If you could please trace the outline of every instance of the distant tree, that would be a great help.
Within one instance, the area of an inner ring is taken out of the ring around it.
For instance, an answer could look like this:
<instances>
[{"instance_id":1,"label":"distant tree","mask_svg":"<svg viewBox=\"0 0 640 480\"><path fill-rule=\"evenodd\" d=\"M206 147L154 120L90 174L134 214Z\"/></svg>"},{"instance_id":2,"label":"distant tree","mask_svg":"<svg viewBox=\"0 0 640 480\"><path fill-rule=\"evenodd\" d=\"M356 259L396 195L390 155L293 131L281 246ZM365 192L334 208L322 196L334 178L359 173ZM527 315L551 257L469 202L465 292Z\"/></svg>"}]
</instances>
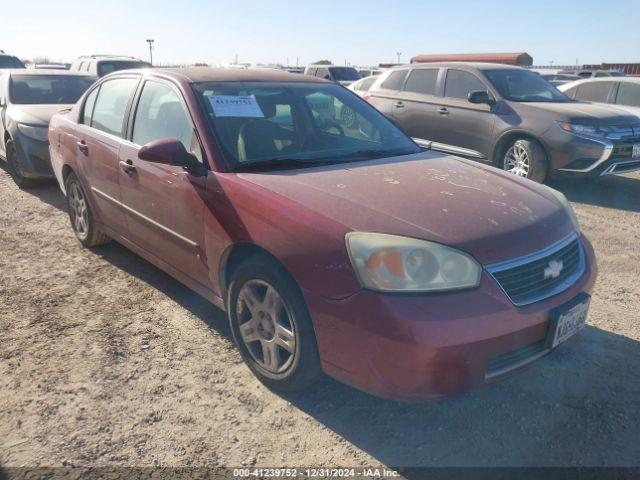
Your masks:
<instances>
[{"instance_id":1,"label":"distant tree","mask_svg":"<svg viewBox=\"0 0 640 480\"><path fill-rule=\"evenodd\" d=\"M194 63L193 66L198 67L209 67L210 65L206 63L198 62L196 63Z\"/></svg>"},{"instance_id":2,"label":"distant tree","mask_svg":"<svg viewBox=\"0 0 640 480\"><path fill-rule=\"evenodd\" d=\"M330 65L333 63L329 60L323 59L324 60L320 60L312 63L315 65Z\"/></svg>"}]
</instances>

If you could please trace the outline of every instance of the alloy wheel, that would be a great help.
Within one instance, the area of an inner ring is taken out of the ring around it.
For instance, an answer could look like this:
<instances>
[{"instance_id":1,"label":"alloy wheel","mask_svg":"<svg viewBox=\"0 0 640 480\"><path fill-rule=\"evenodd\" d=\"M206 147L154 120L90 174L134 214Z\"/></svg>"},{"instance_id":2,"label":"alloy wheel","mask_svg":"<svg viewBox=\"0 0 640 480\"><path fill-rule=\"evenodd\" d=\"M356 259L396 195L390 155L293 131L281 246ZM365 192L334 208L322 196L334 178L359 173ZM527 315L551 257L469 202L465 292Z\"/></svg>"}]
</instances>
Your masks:
<instances>
[{"instance_id":1,"label":"alloy wheel","mask_svg":"<svg viewBox=\"0 0 640 480\"><path fill-rule=\"evenodd\" d=\"M89 228L88 212L86 200L82 191L78 184L75 182L71 182L68 194L69 211L73 227L77 235L83 239L87 237Z\"/></svg>"},{"instance_id":2,"label":"alloy wheel","mask_svg":"<svg viewBox=\"0 0 640 480\"><path fill-rule=\"evenodd\" d=\"M504 170L506 171L525 178L529 176L531 165L530 157L527 151L520 143L516 142L508 149L504 157L503 166Z\"/></svg>"},{"instance_id":3,"label":"alloy wheel","mask_svg":"<svg viewBox=\"0 0 640 480\"><path fill-rule=\"evenodd\" d=\"M271 373L281 373L287 370L293 362L296 354L296 337L295 324L292 317L281 296L273 286L262 280L254 279L246 282L242 287L238 295L236 307L239 331L244 344L253 359L263 368Z\"/></svg>"}]
</instances>

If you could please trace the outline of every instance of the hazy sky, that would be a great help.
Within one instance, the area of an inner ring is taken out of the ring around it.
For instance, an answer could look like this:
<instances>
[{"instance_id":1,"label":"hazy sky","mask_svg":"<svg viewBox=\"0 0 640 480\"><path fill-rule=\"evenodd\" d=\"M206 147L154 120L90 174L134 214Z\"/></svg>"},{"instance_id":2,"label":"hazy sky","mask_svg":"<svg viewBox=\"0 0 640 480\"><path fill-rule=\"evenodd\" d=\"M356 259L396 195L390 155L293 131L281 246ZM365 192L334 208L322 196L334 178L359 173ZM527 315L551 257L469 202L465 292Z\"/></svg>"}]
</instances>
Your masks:
<instances>
[{"instance_id":1,"label":"hazy sky","mask_svg":"<svg viewBox=\"0 0 640 480\"><path fill-rule=\"evenodd\" d=\"M161 63L224 63L232 61L237 53L240 62L295 63L298 56L300 65L326 58L337 64L371 65L395 61L397 51L402 52L402 61L421 53L526 51L533 56L535 64L557 64L616 62L640 62L640 0L454 0L432 1L406 0L317 0L312 2L283 0L181 0L105 0L101 1L43 0L4 0L0 15L0 48L24 58L47 56L54 60L70 61L82 54L101 53L118 53L148 58L147 38L155 39L154 59Z\"/></svg>"}]
</instances>

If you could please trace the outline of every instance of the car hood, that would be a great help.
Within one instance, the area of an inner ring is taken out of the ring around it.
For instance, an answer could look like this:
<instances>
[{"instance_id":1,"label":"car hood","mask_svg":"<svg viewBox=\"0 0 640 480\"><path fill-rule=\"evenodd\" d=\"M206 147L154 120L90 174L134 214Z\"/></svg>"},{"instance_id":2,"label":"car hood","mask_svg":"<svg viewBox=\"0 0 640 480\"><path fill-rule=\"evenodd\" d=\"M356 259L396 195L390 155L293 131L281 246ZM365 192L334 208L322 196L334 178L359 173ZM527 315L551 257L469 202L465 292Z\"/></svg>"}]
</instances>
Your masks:
<instances>
[{"instance_id":1,"label":"car hood","mask_svg":"<svg viewBox=\"0 0 640 480\"><path fill-rule=\"evenodd\" d=\"M70 109L73 105L58 104L52 105L18 105L12 104L7 111L7 115L16 122L39 126L48 126L50 120L53 115L63 110Z\"/></svg>"},{"instance_id":2,"label":"car hood","mask_svg":"<svg viewBox=\"0 0 640 480\"><path fill-rule=\"evenodd\" d=\"M547 102L534 102L530 103L518 103L518 112L529 109L539 111L545 111L553 113L556 120L597 125L619 125L623 126L637 124L638 118L617 107L608 105L583 102L553 103Z\"/></svg>"},{"instance_id":3,"label":"car hood","mask_svg":"<svg viewBox=\"0 0 640 480\"><path fill-rule=\"evenodd\" d=\"M369 231L415 237L453 246L471 254L479 261L486 264L518 257L538 250L568 235L573 227L566 212L547 187L474 162L433 152L423 152L413 155L362 162L265 173L242 173L238 175L245 180L256 184L344 225L346 231Z\"/></svg>"}]
</instances>

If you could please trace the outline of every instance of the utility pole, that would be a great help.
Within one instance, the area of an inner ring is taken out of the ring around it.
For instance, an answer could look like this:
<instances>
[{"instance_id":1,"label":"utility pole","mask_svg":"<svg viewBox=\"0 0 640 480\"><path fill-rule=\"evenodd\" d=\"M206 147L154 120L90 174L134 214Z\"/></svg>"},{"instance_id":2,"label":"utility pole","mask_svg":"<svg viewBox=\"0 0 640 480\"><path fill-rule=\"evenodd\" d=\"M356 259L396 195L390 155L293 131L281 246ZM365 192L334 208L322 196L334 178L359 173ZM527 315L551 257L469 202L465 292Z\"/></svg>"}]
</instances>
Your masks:
<instances>
[{"instance_id":1,"label":"utility pole","mask_svg":"<svg viewBox=\"0 0 640 480\"><path fill-rule=\"evenodd\" d=\"M400 64L401 62L401 58L402 52L396 52L397 58L397 64Z\"/></svg>"},{"instance_id":2,"label":"utility pole","mask_svg":"<svg viewBox=\"0 0 640 480\"><path fill-rule=\"evenodd\" d=\"M153 49L154 39L147 39L146 41L149 45L150 61L150 62L153 67Z\"/></svg>"}]
</instances>

